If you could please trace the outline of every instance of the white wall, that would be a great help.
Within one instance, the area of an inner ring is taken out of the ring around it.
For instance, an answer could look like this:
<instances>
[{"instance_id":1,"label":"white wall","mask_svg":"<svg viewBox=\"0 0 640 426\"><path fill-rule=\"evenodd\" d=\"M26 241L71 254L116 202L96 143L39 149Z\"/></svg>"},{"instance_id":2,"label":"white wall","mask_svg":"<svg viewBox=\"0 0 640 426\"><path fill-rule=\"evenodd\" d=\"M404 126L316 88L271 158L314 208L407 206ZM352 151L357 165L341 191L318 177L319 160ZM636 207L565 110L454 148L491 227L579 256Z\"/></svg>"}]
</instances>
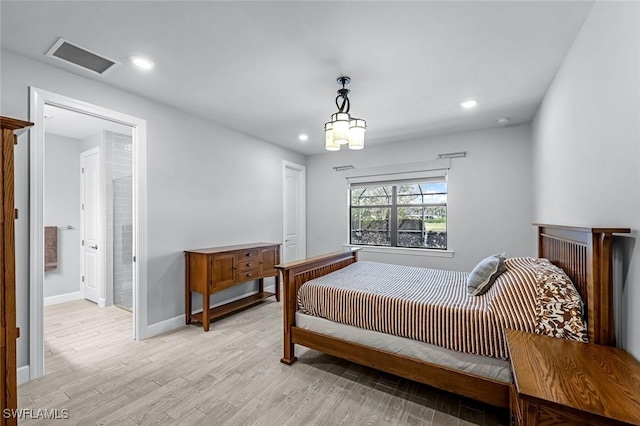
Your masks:
<instances>
[{"instance_id":1,"label":"white wall","mask_svg":"<svg viewBox=\"0 0 640 426\"><path fill-rule=\"evenodd\" d=\"M104 138L104 131L100 131L92 135L88 136L81 140L80 153L86 151L96 147L100 147L103 152L105 147Z\"/></svg>"},{"instance_id":2,"label":"white wall","mask_svg":"<svg viewBox=\"0 0 640 426\"><path fill-rule=\"evenodd\" d=\"M343 173L333 171L332 167L350 164L359 168L433 160L441 153L467 151L468 157L453 159L448 182L448 248L455 251L453 258L431 257L389 254L379 255L361 253L362 259L454 270L470 271L481 259L491 254L504 251L511 257L533 254L534 229L531 223L531 163L530 159L531 131L529 124L511 128L502 128L455 134L377 147L368 147L361 151L340 151L311 156L307 160L307 196L308 256L341 249L341 244L348 243L348 225L347 184Z\"/></svg>"},{"instance_id":3,"label":"white wall","mask_svg":"<svg viewBox=\"0 0 640 426\"><path fill-rule=\"evenodd\" d=\"M148 321L150 325L184 315L184 249L259 241L281 242L282 231L282 159L305 164L303 156L239 133L216 124L86 78L46 65L2 49L1 74L1 115L28 119L28 87L32 86L147 120L148 240ZM18 366L28 365L29 318L28 289L28 143L23 136L16 150L16 203L21 217L16 223L16 249L18 320L21 336L18 342Z\"/></svg>"},{"instance_id":4,"label":"white wall","mask_svg":"<svg viewBox=\"0 0 640 426\"><path fill-rule=\"evenodd\" d=\"M622 248L626 269L623 276L621 305L615 317L621 319L619 343L640 359L640 244L636 243L640 221L640 4L633 2L596 2L546 95L533 123L534 203L534 220L546 222L593 226L631 227L633 231L631 237L619 238L617 242Z\"/></svg>"},{"instance_id":5,"label":"white wall","mask_svg":"<svg viewBox=\"0 0 640 426\"><path fill-rule=\"evenodd\" d=\"M80 140L49 134L45 134L45 163L44 212L44 220L45 226L52 226L65 227L70 224L75 229L67 230L58 230L58 265L56 270L45 272L44 277L43 290L45 298L80 292L80 179L79 175L80 165Z\"/></svg>"}]
</instances>

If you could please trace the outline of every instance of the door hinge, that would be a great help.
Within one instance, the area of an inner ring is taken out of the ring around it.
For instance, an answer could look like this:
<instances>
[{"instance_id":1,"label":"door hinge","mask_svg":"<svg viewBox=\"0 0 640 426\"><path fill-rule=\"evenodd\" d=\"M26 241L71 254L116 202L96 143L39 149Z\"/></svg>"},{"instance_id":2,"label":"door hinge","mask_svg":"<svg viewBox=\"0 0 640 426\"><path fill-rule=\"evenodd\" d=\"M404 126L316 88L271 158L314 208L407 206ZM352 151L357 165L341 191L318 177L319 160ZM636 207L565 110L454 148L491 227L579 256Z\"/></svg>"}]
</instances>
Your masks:
<instances>
[{"instance_id":1,"label":"door hinge","mask_svg":"<svg viewBox=\"0 0 640 426\"><path fill-rule=\"evenodd\" d=\"M135 264L136 260L136 256L133 256L133 261Z\"/></svg>"},{"instance_id":2,"label":"door hinge","mask_svg":"<svg viewBox=\"0 0 640 426\"><path fill-rule=\"evenodd\" d=\"M19 211L16 207L14 214L14 219L17 220L19 219Z\"/></svg>"},{"instance_id":3,"label":"door hinge","mask_svg":"<svg viewBox=\"0 0 640 426\"><path fill-rule=\"evenodd\" d=\"M85 170L83 166L81 169L81 173L85 173Z\"/></svg>"},{"instance_id":4,"label":"door hinge","mask_svg":"<svg viewBox=\"0 0 640 426\"><path fill-rule=\"evenodd\" d=\"M82 276L81 279L81 280L84 284L85 280L85 276Z\"/></svg>"},{"instance_id":5,"label":"door hinge","mask_svg":"<svg viewBox=\"0 0 640 426\"><path fill-rule=\"evenodd\" d=\"M81 209L84 210L85 207L83 206L85 206L83 202L81 205Z\"/></svg>"},{"instance_id":6,"label":"door hinge","mask_svg":"<svg viewBox=\"0 0 640 426\"><path fill-rule=\"evenodd\" d=\"M85 245L85 241L83 240L81 240L81 245L84 246Z\"/></svg>"}]
</instances>

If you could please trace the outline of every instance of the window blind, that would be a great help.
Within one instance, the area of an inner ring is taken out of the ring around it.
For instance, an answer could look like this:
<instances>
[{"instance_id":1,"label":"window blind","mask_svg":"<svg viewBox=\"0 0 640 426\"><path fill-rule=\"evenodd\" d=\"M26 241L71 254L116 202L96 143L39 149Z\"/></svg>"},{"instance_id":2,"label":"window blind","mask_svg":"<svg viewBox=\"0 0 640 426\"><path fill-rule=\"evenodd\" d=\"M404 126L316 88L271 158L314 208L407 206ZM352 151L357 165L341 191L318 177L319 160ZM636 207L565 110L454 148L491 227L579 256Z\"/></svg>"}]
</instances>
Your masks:
<instances>
[{"instance_id":1,"label":"window blind","mask_svg":"<svg viewBox=\"0 0 640 426\"><path fill-rule=\"evenodd\" d=\"M443 159L427 162L404 164L372 168L357 170L358 169L350 170L346 177L350 188L354 188L370 186L381 186L385 184L392 184L397 185L421 182L445 181L450 164L450 159Z\"/></svg>"}]
</instances>

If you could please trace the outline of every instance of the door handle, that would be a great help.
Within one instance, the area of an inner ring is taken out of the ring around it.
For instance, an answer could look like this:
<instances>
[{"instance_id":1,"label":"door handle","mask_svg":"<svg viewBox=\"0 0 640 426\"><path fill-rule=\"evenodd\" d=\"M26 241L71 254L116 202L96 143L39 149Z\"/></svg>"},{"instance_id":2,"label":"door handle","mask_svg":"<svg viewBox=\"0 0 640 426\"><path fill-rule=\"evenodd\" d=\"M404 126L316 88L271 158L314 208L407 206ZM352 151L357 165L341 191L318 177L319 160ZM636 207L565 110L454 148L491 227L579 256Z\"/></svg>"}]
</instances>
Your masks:
<instances>
[{"instance_id":1,"label":"door handle","mask_svg":"<svg viewBox=\"0 0 640 426\"><path fill-rule=\"evenodd\" d=\"M92 245L94 246L89 246L89 248L97 250L98 249L98 245Z\"/></svg>"}]
</instances>

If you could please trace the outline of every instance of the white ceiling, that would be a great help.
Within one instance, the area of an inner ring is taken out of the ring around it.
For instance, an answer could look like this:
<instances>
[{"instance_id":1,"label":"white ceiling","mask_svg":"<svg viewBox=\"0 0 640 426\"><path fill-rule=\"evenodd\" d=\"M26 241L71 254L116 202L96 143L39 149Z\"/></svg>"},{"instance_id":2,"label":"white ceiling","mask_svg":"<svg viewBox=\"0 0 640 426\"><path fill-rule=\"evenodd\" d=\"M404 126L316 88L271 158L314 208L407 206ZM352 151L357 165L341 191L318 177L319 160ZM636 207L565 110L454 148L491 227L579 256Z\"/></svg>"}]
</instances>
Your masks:
<instances>
[{"instance_id":1,"label":"white ceiling","mask_svg":"<svg viewBox=\"0 0 640 426\"><path fill-rule=\"evenodd\" d=\"M496 126L496 120L508 116L513 124L530 121L594 2L506 1L437 2L433 1L317 2L107 1L1 1L1 47L215 121L246 134L307 154L323 152L323 125L335 110L336 78L342 74L351 76L351 113L367 120L366 146L453 132ZM122 63L117 69L100 78L44 55L59 37ZM129 56L142 54L152 58L157 67L149 74L138 70L129 62ZM479 98L480 106L474 111L463 111L458 104L468 97ZM309 134L308 142L300 142L297 137L301 133Z\"/></svg>"}]
</instances>

